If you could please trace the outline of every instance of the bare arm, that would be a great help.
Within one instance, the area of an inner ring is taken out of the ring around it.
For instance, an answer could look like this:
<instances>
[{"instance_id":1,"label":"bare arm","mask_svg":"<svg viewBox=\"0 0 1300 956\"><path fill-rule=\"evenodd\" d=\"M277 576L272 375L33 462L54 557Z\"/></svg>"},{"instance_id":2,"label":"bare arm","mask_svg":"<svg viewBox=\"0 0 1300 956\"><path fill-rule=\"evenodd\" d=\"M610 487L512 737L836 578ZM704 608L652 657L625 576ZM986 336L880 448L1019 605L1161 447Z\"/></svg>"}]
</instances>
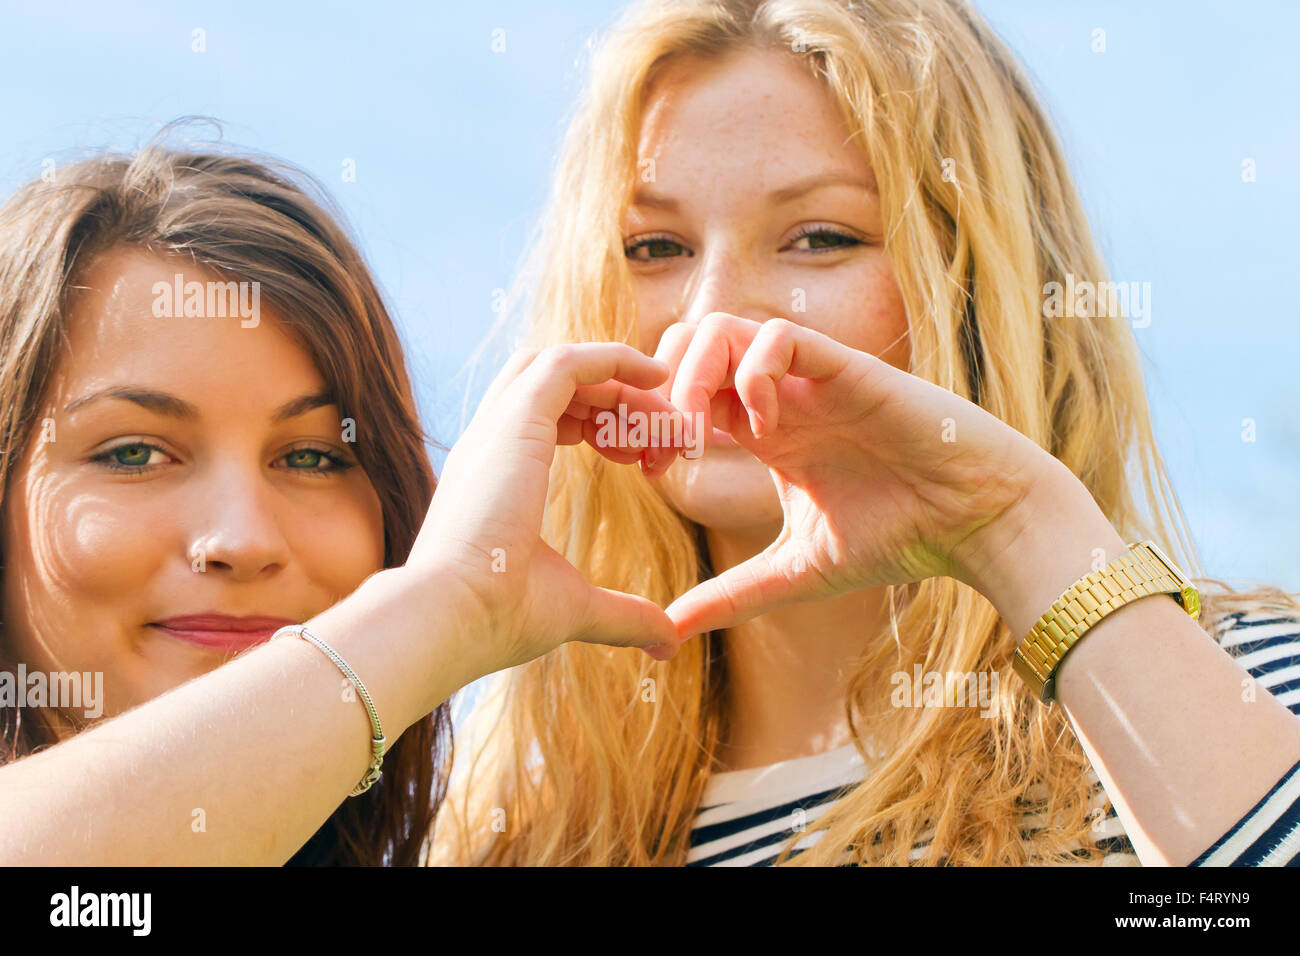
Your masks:
<instances>
[{"instance_id":1,"label":"bare arm","mask_svg":"<svg viewBox=\"0 0 1300 956\"><path fill-rule=\"evenodd\" d=\"M1120 608L1096 623L1060 665L1056 694L1112 801L1143 864L1187 865L1230 829L1300 758L1300 720L1270 694L1243 695L1251 676L1167 595L1152 595ZM1011 523L986 580L978 583L1016 635L1027 633L1042 611L1091 568L1093 548L1103 548L1109 560L1128 548L1078 480L1062 466L1041 481L1023 503L1020 519Z\"/></svg>"},{"instance_id":2,"label":"bare arm","mask_svg":"<svg viewBox=\"0 0 1300 956\"><path fill-rule=\"evenodd\" d=\"M976 404L817 332L777 318L763 323L715 312L697 325L677 324L664 332L660 347L674 368L671 395L683 412L716 415L722 428L769 466L781 495L786 527L764 552L697 586L668 607L684 635L728 627L791 601L821 598L859 588L951 576L975 588L991 602L1015 635L1024 635L1062 593L1091 569L1095 548L1112 560L1128 547L1081 481L1044 449ZM1062 662L1056 691L1143 864L1188 864L1214 845L1272 789L1300 759L1300 721L1270 694L1242 695L1252 677L1170 598L1155 594L1117 609L1098 622ZM734 382L734 398L720 393L729 376Z\"/></svg>"},{"instance_id":3,"label":"bare arm","mask_svg":"<svg viewBox=\"0 0 1300 956\"><path fill-rule=\"evenodd\" d=\"M344 676L318 648L303 640L285 638L254 649L226 665L43 752L0 768L0 861L10 865L280 865L289 859L341 804L365 772L369 757L370 722L361 703L342 694ZM457 636L469 634L473 618L457 612L453 590L435 575L420 580L405 568L375 574L347 599L307 623L357 671L371 693L390 742L476 674L456 669L469 661L456 647Z\"/></svg>"},{"instance_id":4,"label":"bare arm","mask_svg":"<svg viewBox=\"0 0 1300 956\"><path fill-rule=\"evenodd\" d=\"M583 418L596 409L638 400L654 411L670 407L651 389L666 377L667 368L624 344L599 343L518 354L498 376L466 433L448 457L437 493L405 566L373 574L351 596L305 623L354 669L368 688L390 742L461 687L480 676L524 662L572 639L643 648L677 643L675 629L662 610L643 598L595 587L539 538L554 446L582 442ZM213 671L58 745L0 768L0 864L283 864L315 832L360 780L369 763L371 727L362 703L342 694L345 678L328 657L306 640L284 638L262 646ZM597 448L613 460L636 461L640 449Z\"/></svg>"}]
</instances>

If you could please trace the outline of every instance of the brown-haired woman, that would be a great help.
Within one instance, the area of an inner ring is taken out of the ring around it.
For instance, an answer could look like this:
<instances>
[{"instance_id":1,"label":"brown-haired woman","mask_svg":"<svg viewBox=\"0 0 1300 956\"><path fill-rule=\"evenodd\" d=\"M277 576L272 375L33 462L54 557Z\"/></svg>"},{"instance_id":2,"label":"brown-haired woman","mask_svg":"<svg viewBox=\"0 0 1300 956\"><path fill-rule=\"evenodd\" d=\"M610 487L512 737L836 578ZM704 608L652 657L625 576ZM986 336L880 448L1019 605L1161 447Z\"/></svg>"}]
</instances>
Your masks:
<instances>
[{"instance_id":1,"label":"brown-haired woman","mask_svg":"<svg viewBox=\"0 0 1300 956\"><path fill-rule=\"evenodd\" d=\"M3 625L0 635L0 753L0 859L6 863L251 863L410 864L421 860L443 790L450 739L447 699L461 685L575 639L646 647L677 643L671 622L649 601L593 587L538 539L553 447L582 441L583 417L618 402L662 411L665 366L627 346L606 344L521 353L503 370L446 466L437 497L397 333L366 266L316 185L290 166L227 153L168 149L160 139L132 156L98 156L26 186L0 210L0 493L3 497ZM267 640L280 627L303 621L364 683L389 746L380 780L348 800L368 771L375 725L347 672L308 640ZM613 461L636 462L639 450L606 446Z\"/></svg>"}]
</instances>

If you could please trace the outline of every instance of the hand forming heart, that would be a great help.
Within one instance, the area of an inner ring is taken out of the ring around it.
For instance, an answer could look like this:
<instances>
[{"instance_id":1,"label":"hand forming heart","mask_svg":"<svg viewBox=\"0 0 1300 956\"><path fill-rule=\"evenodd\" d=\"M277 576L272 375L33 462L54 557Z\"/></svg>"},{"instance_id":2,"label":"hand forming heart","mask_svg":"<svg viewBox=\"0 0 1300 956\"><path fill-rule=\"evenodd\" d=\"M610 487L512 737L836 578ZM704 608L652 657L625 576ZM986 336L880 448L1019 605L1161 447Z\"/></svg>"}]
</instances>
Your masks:
<instances>
[{"instance_id":1,"label":"hand forming heart","mask_svg":"<svg viewBox=\"0 0 1300 956\"><path fill-rule=\"evenodd\" d=\"M540 537L555 446L589 441L602 455L621 464L639 461L646 448L597 442L591 420L601 411L621 408L646 415L671 413L671 406L654 388L668 376L665 365L625 344L588 343L517 352L492 383L466 431L447 457L431 506L404 567L447 592L445 606L475 608L463 616L470 631L463 643L473 660L462 663L468 680L527 661L569 640L641 647L656 656L669 656L678 644L673 624L657 605L641 597L595 586Z\"/></svg>"},{"instance_id":2,"label":"hand forming heart","mask_svg":"<svg viewBox=\"0 0 1300 956\"><path fill-rule=\"evenodd\" d=\"M466 433L452 451L408 565L449 569L479 604L484 625L477 639L489 645L481 673L523 662L569 640L639 646L662 660L674 655L682 638L734 625L786 603L821 598L864 587L908 583L943 574L973 584L1008 536L1006 525L1033 485L1065 467L1034 442L972 402L814 331L779 318L760 323L717 312L699 323L670 326L653 360L626 345L599 342L516 354L494 382ZM785 516L781 534L762 553L685 592L665 612L643 598L595 587L539 537L555 445L586 441L616 463L639 462L650 477L661 475L685 449L707 441L715 424L770 468ZM685 416L686 435L665 451L666 434L610 442L595 426L601 411Z\"/></svg>"},{"instance_id":3,"label":"hand forming heart","mask_svg":"<svg viewBox=\"0 0 1300 956\"><path fill-rule=\"evenodd\" d=\"M815 331L779 318L760 323L717 312L697 324L672 325L663 335L656 355L671 367L671 402L691 420L702 412L706 442L714 423L767 466L777 486L785 522L777 539L760 554L691 589L666 609L682 637L731 626L786 603L827 597L862 587L908 583L943 574L971 583L989 559L984 545L1008 536L992 533L1040 478L1065 467L1033 441L972 402Z\"/></svg>"}]
</instances>

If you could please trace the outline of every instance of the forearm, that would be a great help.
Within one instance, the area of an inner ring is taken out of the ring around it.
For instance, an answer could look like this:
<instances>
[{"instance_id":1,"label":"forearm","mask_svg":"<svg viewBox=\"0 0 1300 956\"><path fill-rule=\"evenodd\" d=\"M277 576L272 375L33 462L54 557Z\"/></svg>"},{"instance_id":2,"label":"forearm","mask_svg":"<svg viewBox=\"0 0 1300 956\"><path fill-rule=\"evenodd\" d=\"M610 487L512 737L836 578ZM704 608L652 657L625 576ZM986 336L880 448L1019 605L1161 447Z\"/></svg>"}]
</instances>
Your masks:
<instances>
[{"instance_id":1,"label":"forearm","mask_svg":"<svg viewBox=\"0 0 1300 956\"><path fill-rule=\"evenodd\" d=\"M285 638L256 649L211 672L50 749L0 769L0 862L7 864L148 865L279 865L291 857L335 810L362 777L368 764L371 727L365 710L329 657L305 640ZM416 634L409 621L425 609L401 600L406 581L373 577L350 598L306 623L354 668L374 698L389 742L461 686L450 656L457 618L430 616Z\"/></svg>"},{"instance_id":2,"label":"forearm","mask_svg":"<svg viewBox=\"0 0 1300 956\"><path fill-rule=\"evenodd\" d=\"M1300 721L1268 692L1244 693L1254 680L1171 599L1152 596L1122 607L1093 628L1063 662L1058 677L1058 695L1089 758L1107 788L1142 862L1187 865L1243 817L1300 757Z\"/></svg>"},{"instance_id":3,"label":"forearm","mask_svg":"<svg viewBox=\"0 0 1300 956\"><path fill-rule=\"evenodd\" d=\"M1243 694L1252 678L1171 598L1156 594L1120 607L1095 624L1065 658L1057 674L1057 697L1116 808L1141 859L1146 864L1186 865L1211 845L1253 806L1300 757L1300 721L1268 693ZM1098 548L1107 563L1128 548L1075 477L1052 475L1026 500L1020 522L1010 527L978 585L1018 637L1027 633L1035 621L1074 581L1093 570Z\"/></svg>"}]
</instances>

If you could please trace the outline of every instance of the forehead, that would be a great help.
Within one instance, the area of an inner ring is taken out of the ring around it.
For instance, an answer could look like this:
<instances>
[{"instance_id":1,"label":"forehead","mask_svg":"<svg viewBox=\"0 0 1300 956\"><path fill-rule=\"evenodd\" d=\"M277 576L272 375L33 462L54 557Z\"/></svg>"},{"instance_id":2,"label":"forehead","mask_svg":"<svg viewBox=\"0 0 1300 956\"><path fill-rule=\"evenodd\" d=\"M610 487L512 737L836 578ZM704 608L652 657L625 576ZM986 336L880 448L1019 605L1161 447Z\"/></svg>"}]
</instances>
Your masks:
<instances>
[{"instance_id":1,"label":"forehead","mask_svg":"<svg viewBox=\"0 0 1300 956\"><path fill-rule=\"evenodd\" d=\"M224 398L241 395L250 403L321 384L321 377L307 352L284 330L273 308L258 293L256 326L244 327L239 314L184 316L184 296L163 317L156 314L161 284L167 284L174 300L178 274L183 295L188 282L202 283L206 295L208 282L228 282L232 279L181 259L158 256L140 248L118 247L96 257L78 276L69 301L66 348L61 353L55 386L63 392L126 382L164 387L199 403L219 388ZM252 304L252 287L244 286L245 303Z\"/></svg>"},{"instance_id":2,"label":"forehead","mask_svg":"<svg viewBox=\"0 0 1300 956\"><path fill-rule=\"evenodd\" d=\"M799 56L781 50L743 50L712 59L689 54L676 56L666 62L647 91L638 149L640 158L656 159L656 177L694 179L713 173L714 181L742 181L751 186L756 178L771 178L834 169L856 173L874 185L870 165L832 94ZM762 155L762 164L755 165L754 156Z\"/></svg>"}]
</instances>

